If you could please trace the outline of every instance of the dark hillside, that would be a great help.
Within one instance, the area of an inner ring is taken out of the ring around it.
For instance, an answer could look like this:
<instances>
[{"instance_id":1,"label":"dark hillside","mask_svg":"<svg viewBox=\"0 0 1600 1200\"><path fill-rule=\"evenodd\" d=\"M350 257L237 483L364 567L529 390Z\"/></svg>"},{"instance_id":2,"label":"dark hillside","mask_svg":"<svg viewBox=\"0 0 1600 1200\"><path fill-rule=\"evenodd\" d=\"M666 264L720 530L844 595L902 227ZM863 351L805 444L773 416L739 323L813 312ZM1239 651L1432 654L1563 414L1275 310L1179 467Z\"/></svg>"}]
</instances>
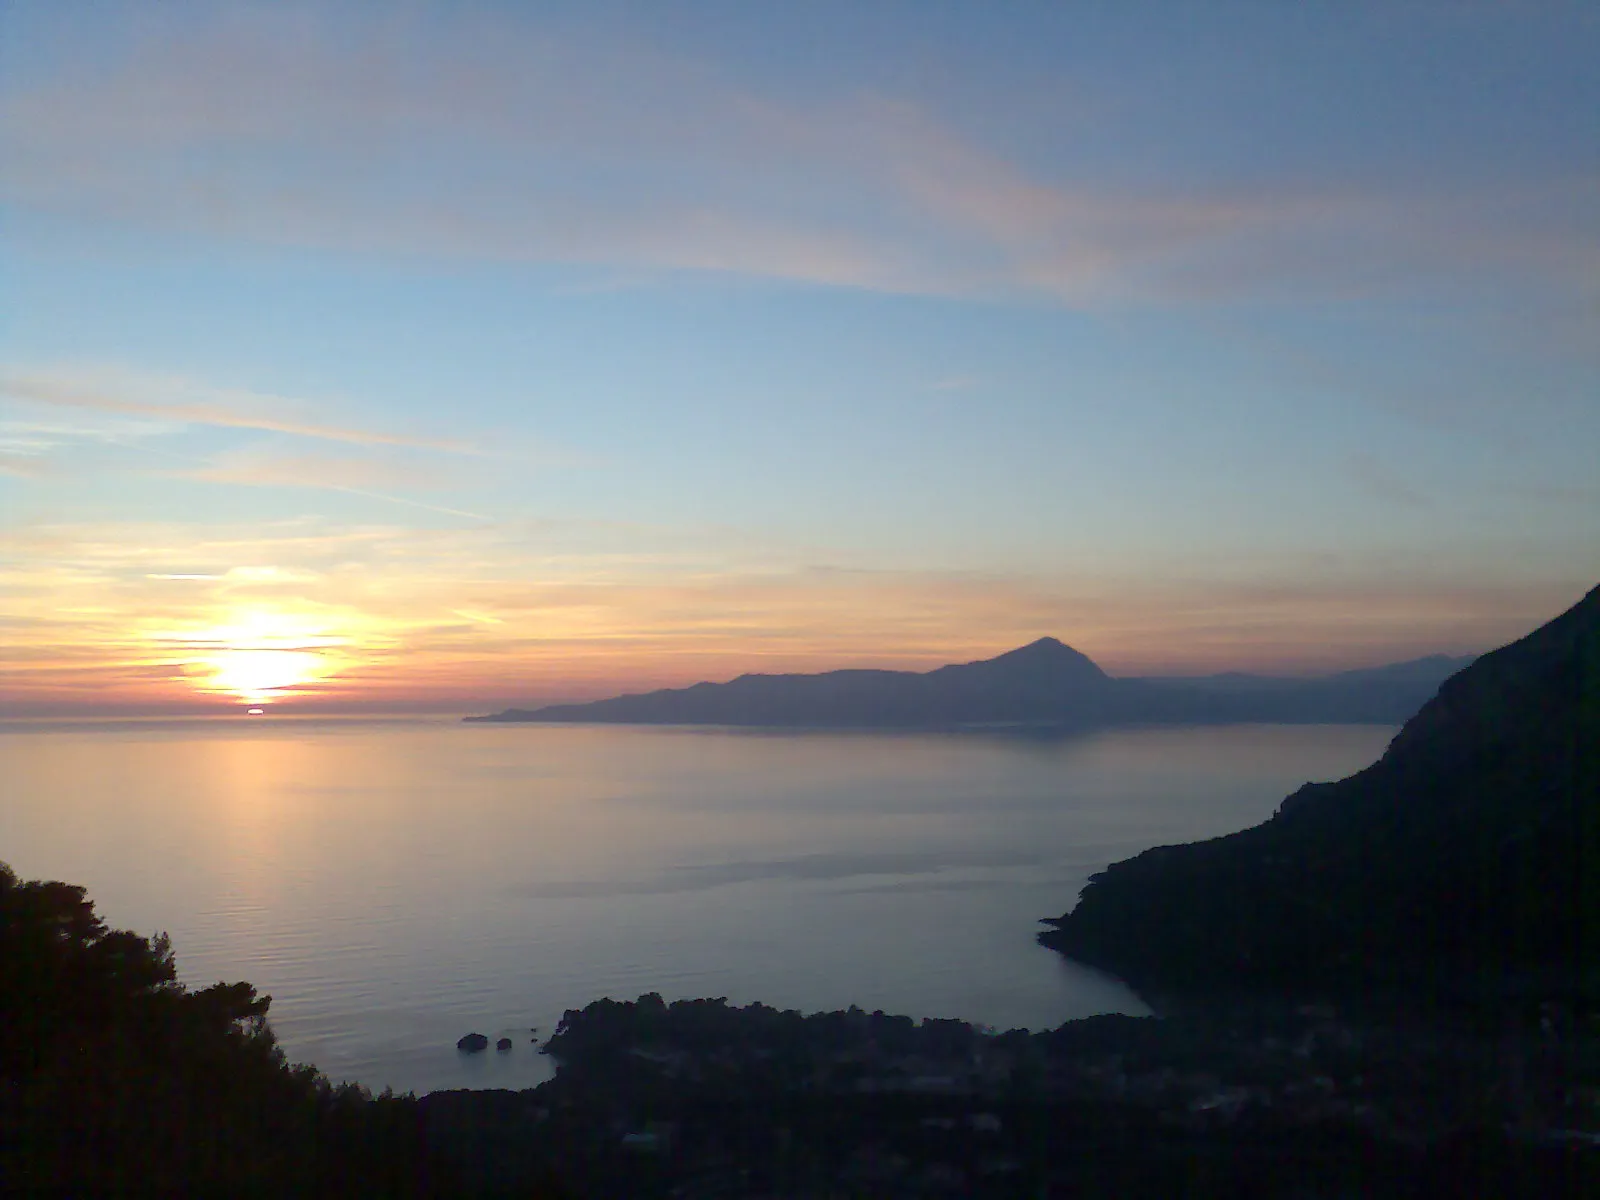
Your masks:
<instances>
[{"instance_id":1,"label":"dark hillside","mask_svg":"<svg viewBox=\"0 0 1600 1200\"><path fill-rule=\"evenodd\" d=\"M1485 656L1452 677L1402 729L1378 763L1339 783L1305 785L1261 826L1207 842L1154 849L1093 876L1075 909L1040 937L1045 944L1156 992L1255 984L1326 988L1387 982L1407 988L1550 986L1594 986L1594 964L1600 963L1600 594L1598 587L1566 613L1519 641Z\"/></svg>"},{"instance_id":2,"label":"dark hillside","mask_svg":"<svg viewBox=\"0 0 1600 1200\"><path fill-rule=\"evenodd\" d=\"M58 882L20 880L0 863L0 1191L9 1195L416 1196L454 1194L421 1157L421 1112L412 1098L372 1098L357 1086L332 1086L310 1067L289 1067L264 1020L269 1002L246 983L218 984L194 992L177 983L173 956L165 938L150 939L105 927L80 887Z\"/></svg>"}]
</instances>

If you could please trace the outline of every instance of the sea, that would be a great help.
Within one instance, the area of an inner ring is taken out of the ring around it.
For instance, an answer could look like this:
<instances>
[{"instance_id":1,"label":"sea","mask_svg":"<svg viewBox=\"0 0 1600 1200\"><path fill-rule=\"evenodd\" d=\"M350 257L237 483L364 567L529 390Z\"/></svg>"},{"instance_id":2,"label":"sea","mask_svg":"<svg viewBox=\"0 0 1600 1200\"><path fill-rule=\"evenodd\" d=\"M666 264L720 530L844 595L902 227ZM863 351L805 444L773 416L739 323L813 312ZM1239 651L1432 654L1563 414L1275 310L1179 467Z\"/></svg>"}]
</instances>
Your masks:
<instances>
[{"instance_id":1,"label":"sea","mask_svg":"<svg viewBox=\"0 0 1600 1200\"><path fill-rule=\"evenodd\" d=\"M538 1048L567 1011L601 997L717 997L815 1012L849 1007L1037 1030L1096 1013L1149 1011L1122 983L1037 946L1038 919L1067 911L1092 872L1152 846L1216 836L1262 821L1300 783L1340 778L1376 759L1396 730L1387 726L1254 725L1109 730L1070 737L1000 731L951 733L801 732L659 727L464 724L453 718L315 718L274 714L252 719L0 721L0 856L21 876L83 884L110 926L171 935L185 983L247 980L272 997L270 1021L289 1059L377 1090L534 1086L553 1070ZM512 1040L510 1051L462 1055L455 1042L469 1031Z\"/></svg>"}]
</instances>

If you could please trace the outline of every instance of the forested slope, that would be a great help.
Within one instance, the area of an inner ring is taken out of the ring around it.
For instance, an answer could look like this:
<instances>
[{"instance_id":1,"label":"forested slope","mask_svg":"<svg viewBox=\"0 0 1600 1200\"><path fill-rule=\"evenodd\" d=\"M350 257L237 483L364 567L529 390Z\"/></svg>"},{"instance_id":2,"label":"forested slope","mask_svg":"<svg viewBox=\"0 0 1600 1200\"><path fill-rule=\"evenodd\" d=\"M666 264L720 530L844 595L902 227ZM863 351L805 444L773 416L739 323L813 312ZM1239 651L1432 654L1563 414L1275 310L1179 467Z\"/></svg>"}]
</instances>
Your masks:
<instances>
[{"instance_id":1,"label":"forested slope","mask_svg":"<svg viewBox=\"0 0 1600 1200\"><path fill-rule=\"evenodd\" d=\"M1263 825L1207 842L1156 848L1093 876L1074 909L1040 940L1074 958L1100 966L1147 991L1228 988L1246 983L1331 988L1389 983L1405 988L1512 988L1532 979L1575 985L1600 962L1600 598L1598 587L1567 612L1519 641L1486 655L1453 677L1401 730L1378 762L1344 781L1302 787Z\"/></svg>"}]
</instances>

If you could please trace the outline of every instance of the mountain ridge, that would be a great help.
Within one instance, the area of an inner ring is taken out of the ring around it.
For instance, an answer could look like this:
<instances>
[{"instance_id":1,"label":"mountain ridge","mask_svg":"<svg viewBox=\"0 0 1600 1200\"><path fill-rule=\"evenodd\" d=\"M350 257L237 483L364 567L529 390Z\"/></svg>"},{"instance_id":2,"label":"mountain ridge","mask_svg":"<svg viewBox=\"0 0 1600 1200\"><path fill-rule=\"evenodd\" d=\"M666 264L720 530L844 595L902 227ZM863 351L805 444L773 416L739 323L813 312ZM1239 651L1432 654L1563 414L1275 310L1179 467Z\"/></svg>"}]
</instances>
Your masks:
<instances>
[{"instance_id":1,"label":"mountain ridge","mask_svg":"<svg viewBox=\"0 0 1600 1200\"><path fill-rule=\"evenodd\" d=\"M1122 724L1263 721L1354 723L1397 723L1415 710L1462 661L1440 656L1312 679L1228 675L1189 680L1113 678L1087 656L1055 637L1047 636L995 656L918 672L849 667L821 673L746 673L728 681L621 695L587 703L509 709L465 720L481 722L687 724L789 727L941 728L1011 724L1080 728Z\"/></svg>"}]
</instances>

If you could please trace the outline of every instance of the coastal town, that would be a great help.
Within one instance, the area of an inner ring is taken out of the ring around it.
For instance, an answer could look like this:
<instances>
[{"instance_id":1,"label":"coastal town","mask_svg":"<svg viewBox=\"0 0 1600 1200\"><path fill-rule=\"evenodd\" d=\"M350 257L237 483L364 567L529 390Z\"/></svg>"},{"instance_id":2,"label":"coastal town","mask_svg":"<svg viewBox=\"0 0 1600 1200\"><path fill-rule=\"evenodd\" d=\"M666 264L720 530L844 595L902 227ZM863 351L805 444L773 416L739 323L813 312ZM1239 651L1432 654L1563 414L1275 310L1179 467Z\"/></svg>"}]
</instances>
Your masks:
<instances>
[{"instance_id":1,"label":"coastal town","mask_svg":"<svg viewBox=\"0 0 1600 1200\"><path fill-rule=\"evenodd\" d=\"M556 1078L528 1092L435 1093L424 1100L431 1140L453 1147L481 1186L512 1185L537 1164L579 1194L679 1197L988 1196L1131 1194L1238 1195L1279 1182L1320 1180L1305 1196L1452 1194L1451 1179L1507 1174L1499 1195L1561 1195L1582 1172L1594 1172L1600 1135L1600 1059L1592 1025L1551 1004L1490 1033L1468 1021L1353 1019L1327 1003L1278 1008L1231 1004L1159 1019L1111 1015L1070 1022L1050 1032L1007 1031L851 1009L807 1016L758 1004L734 1008L721 999L666 1002L653 993L631 1002L602 1000L568 1013L543 1049L560 1061Z\"/></svg>"}]
</instances>

